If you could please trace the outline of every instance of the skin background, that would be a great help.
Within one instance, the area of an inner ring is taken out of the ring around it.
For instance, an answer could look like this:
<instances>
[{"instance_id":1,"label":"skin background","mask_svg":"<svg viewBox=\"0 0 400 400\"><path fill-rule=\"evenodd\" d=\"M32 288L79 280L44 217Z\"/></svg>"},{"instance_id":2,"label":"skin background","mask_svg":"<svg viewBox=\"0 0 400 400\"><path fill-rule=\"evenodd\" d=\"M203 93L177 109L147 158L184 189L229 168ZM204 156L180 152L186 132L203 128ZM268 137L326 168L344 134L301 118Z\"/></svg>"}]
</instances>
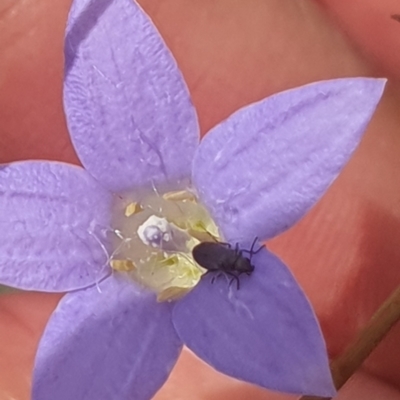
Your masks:
<instances>
[{"instance_id":1,"label":"skin background","mask_svg":"<svg viewBox=\"0 0 400 400\"><path fill-rule=\"evenodd\" d=\"M294 228L270 242L268 246L290 266L313 304L321 322L331 356L339 354L367 321L379 305L400 282L400 54L400 24L389 17L400 12L400 4L394 0L352 0L326 0L315 2L308 0L141 0L141 4L151 16L174 54L187 82L198 112L203 133L240 107L276 92L317 80L348 76L387 76L389 81L385 95L361 145L343 173L316 207ZM1 0L0 5L0 163L26 159L49 159L79 163L68 136L62 106L63 37L66 19L71 0ZM0 400L28 400L32 367L37 344L46 322L61 295L26 293L0 296ZM185 350L165 387L155 396L156 400L214 400L251 398L257 400L282 400L294 397L275 394L234 380L216 372ZM361 371L341 392L337 399L389 400L400 399L400 389L394 387L400 380L400 326L396 326L369 358Z\"/></svg>"}]
</instances>

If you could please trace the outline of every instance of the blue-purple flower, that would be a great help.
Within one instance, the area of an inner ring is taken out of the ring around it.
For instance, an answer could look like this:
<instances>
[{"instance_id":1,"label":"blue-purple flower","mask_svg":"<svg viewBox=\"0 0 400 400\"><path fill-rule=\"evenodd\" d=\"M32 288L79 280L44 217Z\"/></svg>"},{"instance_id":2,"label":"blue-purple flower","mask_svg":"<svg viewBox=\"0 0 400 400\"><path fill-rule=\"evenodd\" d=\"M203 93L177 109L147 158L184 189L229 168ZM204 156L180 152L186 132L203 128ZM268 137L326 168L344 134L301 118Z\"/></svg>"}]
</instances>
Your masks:
<instances>
[{"instance_id":1,"label":"blue-purple flower","mask_svg":"<svg viewBox=\"0 0 400 400\"><path fill-rule=\"evenodd\" d=\"M132 279L144 259L132 261L126 254L138 247L154 248L174 235L182 235L181 246L196 243L216 225L224 240L245 247L257 236L261 241L274 237L297 222L324 193L356 148L382 94L385 81L366 78L341 79L316 83L281 93L241 109L210 131L200 145L196 114L179 70L157 31L139 6L129 0L82 0L74 2L69 18L66 37L65 108L72 141L85 168L49 161L25 161L2 166L0 170L0 218L3 235L0 245L0 282L20 289L67 293L50 319L39 345L33 376L33 400L69 400L150 399L166 380L184 344L217 370L237 378L271 389L292 393L331 396L334 392L324 341L310 305L286 266L265 248L251 259L256 268L250 276L241 277L239 290L222 277L211 284L212 274L203 277L193 289L179 300L159 302L155 293ZM187 188L211 214L188 222L177 220L183 215L190 220L192 207L201 207L188 198L176 202L178 217L172 220L150 207L149 193L156 197ZM191 254L177 249L160 261L158 252L152 262L171 262L175 266ZM141 225L130 236L126 227L137 215ZM111 267L112 261L121 262L126 271ZM128 251L136 233L141 242ZM121 261L113 256L122 253L127 257ZM147 227L153 234L145 235Z\"/></svg>"}]
</instances>

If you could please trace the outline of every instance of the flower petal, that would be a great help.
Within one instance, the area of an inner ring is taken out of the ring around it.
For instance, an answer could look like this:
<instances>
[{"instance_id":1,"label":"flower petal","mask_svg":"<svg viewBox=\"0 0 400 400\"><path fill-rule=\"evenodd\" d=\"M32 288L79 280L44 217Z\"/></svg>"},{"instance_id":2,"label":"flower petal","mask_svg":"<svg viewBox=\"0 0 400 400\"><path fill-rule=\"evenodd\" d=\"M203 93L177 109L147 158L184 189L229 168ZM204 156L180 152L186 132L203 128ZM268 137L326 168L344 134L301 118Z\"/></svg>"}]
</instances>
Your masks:
<instances>
[{"instance_id":1,"label":"flower petal","mask_svg":"<svg viewBox=\"0 0 400 400\"><path fill-rule=\"evenodd\" d=\"M290 393L316 395L330 397L334 395L335 391L329 369L324 341L314 314L302 291L285 265L277 258L265 249L253 257L255 269L251 276L241 276L239 290L234 282L229 284L230 276L220 276L211 284L215 273L204 276L198 285L175 306L173 314L174 325L183 342L197 355L219 371L236 378L271 389Z\"/></svg>"},{"instance_id":2,"label":"flower petal","mask_svg":"<svg viewBox=\"0 0 400 400\"><path fill-rule=\"evenodd\" d=\"M70 13L65 44L66 72L64 97L67 120L73 142L80 159L87 170L110 190L121 191L153 182L173 181L190 177L192 159L199 139L197 117L186 86L174 59L151 21L133 0L81 0L74 2Z\"/></svg>"},{"instance_id":3,"label":"flower petal","mask_svg":"<svg viewBox=\"0 0 400 400\"><path fill-rule=\"evenodd\" d=\"M324 193L346 163L357 146L382 94L385 81L381 79L351 78L316 83L281 93L242 109L211 131L201 143L194 160L193 181L202 199L228 238L235 239L257 237L264 239L273 237L295 224Z\"/></svg>"},{"instance_id":4,"label":"flower petal","mask_svg":"<svg viewBox=\"0 0 400 400\"><path fill-rule=\"evenodd\" d=\"M68 294L63 298L50 320L40 343L34 370L33 400L98 400L123 399L147 400L151 398L167 378L180 352L182 345L175 332L171 319L171 303L157 303L154 294L140 289L134 284L119 277L110 277L99 284L98 288L94 287Z\"/></svg>"},{"instance_id":5,"label":"flower petal","mask_svg":"<svg viewBox=\"0 0 400 400\"><path fill-rule=\"evenodd\" d=\"M66 291L88 286L101 279L110 271L106 268L107 256L107 244L104 231L110 224L112 195L105 190L85 171L80 167L54 162L31 161L14 163L2 166L0 170L0 229L4 234L0 243L0 283L22 289L46 291Z\"/></svg>"}]
</instances>

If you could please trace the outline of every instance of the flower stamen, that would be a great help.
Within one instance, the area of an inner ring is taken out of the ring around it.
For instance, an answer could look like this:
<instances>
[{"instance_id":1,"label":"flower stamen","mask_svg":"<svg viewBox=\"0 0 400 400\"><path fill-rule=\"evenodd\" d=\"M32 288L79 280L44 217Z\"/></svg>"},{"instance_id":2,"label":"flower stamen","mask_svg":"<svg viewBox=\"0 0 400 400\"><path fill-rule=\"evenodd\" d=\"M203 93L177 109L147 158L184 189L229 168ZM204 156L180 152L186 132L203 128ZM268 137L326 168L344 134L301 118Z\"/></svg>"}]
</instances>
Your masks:
<instances>
[{"instance_id":1,"label":"flower stamen","mask_svg":"<svg viewBox=\"0 0 400 400\"><path fill-rule=\"evenodd\" d=\"M153 290L158 294L158 301L174 300L184 295L197 284L205 270L194 261L192 254L193 247L203 241L214 241L219 239L219 231L204 207L199 204L193 193L186 191L167 192L161 196L157 193L153 193L143 198L139 201L133 201L126 205L116 205L117 215L115 232L119 233L115 239L115 250L109 262L114 271L127 274L128 277Z\"/></svg>"},{"instance_id":2,"label":"flower stamen","mask_svg":"<svg viewBox=\"0 0 400 400\"><path fill-rule=\"evenodd\" d=\"M125 210L125 216L128 217L129 217L142 211L142 209L139 203L135 202L129 203Z\"/></svg>"},{"instance_id":3,"label":"flower stamen","mask_svg":"<svg viewBox=\"0 0 400 400\"><path fill-rule=\"evenodd\" d=\"M132 261L127 259L125 260L120 260L114 259L110 261L110 264L113 270L118 271L123 271L125 272L134 270L136 267Z\"/></svg>"}]
</instances>

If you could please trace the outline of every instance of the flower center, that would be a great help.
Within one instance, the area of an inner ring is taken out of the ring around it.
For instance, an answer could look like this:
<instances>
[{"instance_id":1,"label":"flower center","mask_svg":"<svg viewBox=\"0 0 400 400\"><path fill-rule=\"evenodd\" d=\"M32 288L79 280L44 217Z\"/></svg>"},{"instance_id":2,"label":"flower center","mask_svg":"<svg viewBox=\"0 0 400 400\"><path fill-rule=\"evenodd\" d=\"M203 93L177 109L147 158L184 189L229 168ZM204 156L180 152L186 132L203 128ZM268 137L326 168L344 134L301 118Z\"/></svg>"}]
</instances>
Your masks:
<instances>
[{"instance_id":1,"label":"flower center","mask_svg":"<svg viewBox=\"0 0 400 400\"><path fill-rule=\"evenodd\" d=\"M218 229L208 213L193 194L187 191L166 192L163 196L156 194L148 195L138 202L128 202L122 199L116 206L116 218L114 222L116 237L114 245L114 251L110 258L110 264L113 270L125 274L130 278L156 292L159 301L172 300L179 298L185 294L198 283L205 270L194 261L192 254L192 248L201 242L220 240Z\"/></svg>"}]
</instances>

